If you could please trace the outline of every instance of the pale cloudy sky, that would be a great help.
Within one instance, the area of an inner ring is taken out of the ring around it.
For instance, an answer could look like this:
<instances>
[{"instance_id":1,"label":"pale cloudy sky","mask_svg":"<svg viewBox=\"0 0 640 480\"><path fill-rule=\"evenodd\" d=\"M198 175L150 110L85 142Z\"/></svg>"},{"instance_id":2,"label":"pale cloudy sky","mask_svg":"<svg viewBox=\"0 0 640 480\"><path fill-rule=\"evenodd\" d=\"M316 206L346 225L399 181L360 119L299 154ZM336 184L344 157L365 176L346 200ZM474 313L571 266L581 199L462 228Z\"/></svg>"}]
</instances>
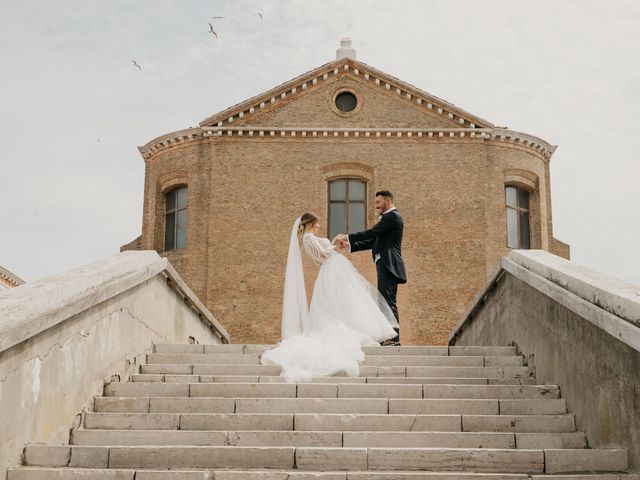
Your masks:
<instances>
[{"instance_id":1,"label":"pale cloudy sky","mask_svg":"<svg viewBox=\"0 0 640 480\"><path fill-rule=\"evenodd\" d=\"M640 177L640 3L636 0L426 0L394 2L374 0L276 0L260 1L238 0L20 1L0 0L0 240L0 264L29 281L111 255L140 233L144 164L136 148L159 135L198 124L203 118L331 60L342 36L350 36L360 60L500 125L535 135L559 146L551 162L555 237L571 244L574 261L640 285L640 216L638 212ZM215 22L218 40L208 33L207 23L214 14L229 18ZM133 58L144 68L142 72L132 65Z\"/></svg>"}]
</instances>

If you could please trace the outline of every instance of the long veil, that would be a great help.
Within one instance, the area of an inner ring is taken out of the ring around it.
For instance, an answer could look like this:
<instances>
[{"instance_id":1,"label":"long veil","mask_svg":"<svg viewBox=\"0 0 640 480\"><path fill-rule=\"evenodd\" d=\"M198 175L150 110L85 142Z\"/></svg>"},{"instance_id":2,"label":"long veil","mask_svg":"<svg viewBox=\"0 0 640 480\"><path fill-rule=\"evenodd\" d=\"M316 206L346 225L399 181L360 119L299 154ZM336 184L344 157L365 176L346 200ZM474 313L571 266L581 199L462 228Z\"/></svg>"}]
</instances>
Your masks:
<instances>
[{"instance_id":1,"label":"long veil","mask_svg":"<svg viewBox=\"0 0 640 480\"><path fill-rule=\"evenodd\" d=\"M281 332L283 340L294 335L299 335L308 330L308 322L309 314L304 279L303 267L301 253L297 235L301 222L300 216L295 222L292 229L286 268L284 290Z\"/></svg>"}]
</instances>

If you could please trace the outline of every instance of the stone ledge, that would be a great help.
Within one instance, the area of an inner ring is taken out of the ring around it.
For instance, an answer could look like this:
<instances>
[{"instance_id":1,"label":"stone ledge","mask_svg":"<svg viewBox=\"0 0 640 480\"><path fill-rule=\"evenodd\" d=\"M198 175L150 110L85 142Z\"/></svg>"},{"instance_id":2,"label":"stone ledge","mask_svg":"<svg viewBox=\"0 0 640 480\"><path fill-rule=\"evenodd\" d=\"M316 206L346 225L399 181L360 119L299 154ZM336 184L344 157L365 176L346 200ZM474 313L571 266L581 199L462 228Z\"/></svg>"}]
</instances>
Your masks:
<instances>
[{"instance_id":1,"label":"stone ledge","mask_svg":"<svg viewBox=\"0 0 640 480\"><path fill-rule=\"evenodd\" d=\"M6 291L0 293L0 353L44 331L49 329L82 312L138 285L159 274L165 275L170 286L180 294L198 313L200 317L223 342L228 343L230 336L184 282L166 259L162 258L154 251L126 251L104 259Z\"/></svg>"},{"instance_id":2,"label":"stone ledge","mask_svg":"<svg viewBox=\"0 0 640 480\"><path fill-rule=\"evenodd\" d=\"M483 128L418 128L378 127L374 128L362 127L264 127L247 126L235 127L220 127L210 126L202 127L199 135L192 135L190 140L185 140L183 136L173 137L171 133L163 136L170 139L159 142L155 140L138 149L145 160L149 161L155 154L165 149L174 147L188 142L199 141L203 139L248 138L267 140L267 139L328 140L346 139L363 141L383 139L387 140L444 141L480 141L495 142L501 145L513 145L533 151L547 161L552 157L556 147L534 136L523 133L501 128L497 129Z\"/></svg>"},{"instance_id":3,"label":"stone ledge","mask_svg":"<svg viewBox=\"0 0 640 480\"><path fill-rule=\"evenodd\" d=\"M482 307L486 299L501 280L502 275L507 272L580 316L587 321L640 352L640 288L574 263L542 250L512 250L508 257L503 257L498 267L491 275L485 285L476 296L454 329L449 338L449 345L454 345L456 340Z\"/></svg>"},{"instance_id":4,"label":"stone ledge","mask_svg":"<svg viewBox=\"0 0 640 480\"><path fill-rule=\"evenodd\" d=\"M633 324L640 328L640 288L623 281L574 263L541 250L514 250L509 254L508 259L526 269L533 272L589 302Z\"/></svg>"}]
</instances>

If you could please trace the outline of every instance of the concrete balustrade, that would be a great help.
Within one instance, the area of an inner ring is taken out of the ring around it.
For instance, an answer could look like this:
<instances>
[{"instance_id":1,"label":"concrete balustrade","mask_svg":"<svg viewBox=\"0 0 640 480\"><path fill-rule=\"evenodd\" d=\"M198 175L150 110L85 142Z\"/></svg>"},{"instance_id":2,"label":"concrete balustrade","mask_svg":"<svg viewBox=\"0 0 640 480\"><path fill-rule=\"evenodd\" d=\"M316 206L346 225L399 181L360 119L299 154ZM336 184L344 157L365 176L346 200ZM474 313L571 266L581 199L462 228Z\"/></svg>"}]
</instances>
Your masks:
<instances>
[{"instance_id":1,"label":"concrete balustrade","mask_svg":"<svg viewBox=\"0 0 640 480\"><path fill-rule=\"evenodd\" d=\"M91 405L93 396L102 393L104 383L115 379L125 379L144 361L154 342L198 342L214 344L229 340L228 334L185 284L169 263L155 252L142 251L124 253L12 289L0 292L0 407L0 478L4 478L6 468L20 464L25 444L41 443L60 444L68 442L70 429L79 422L79 414Z\"/></svg>"},{"instance_id":2,"label":"concrete balustrade","mask_svg":"<svg viewBox=\"0 0 640 480\"><path fill-rule=\"evenodd\" d=\"M534 370L538 382L558 385L567 401L567 408L576 415L577 427L586 433L591 447L604 448L628 448L631 468L640 471L640 347L640 288L576 264L541 250L515 250L502 260L499 267L463 316L451 336L449 348L472 347L479 344L496 345L516 345Z\"/></svg>"}]
</instances>

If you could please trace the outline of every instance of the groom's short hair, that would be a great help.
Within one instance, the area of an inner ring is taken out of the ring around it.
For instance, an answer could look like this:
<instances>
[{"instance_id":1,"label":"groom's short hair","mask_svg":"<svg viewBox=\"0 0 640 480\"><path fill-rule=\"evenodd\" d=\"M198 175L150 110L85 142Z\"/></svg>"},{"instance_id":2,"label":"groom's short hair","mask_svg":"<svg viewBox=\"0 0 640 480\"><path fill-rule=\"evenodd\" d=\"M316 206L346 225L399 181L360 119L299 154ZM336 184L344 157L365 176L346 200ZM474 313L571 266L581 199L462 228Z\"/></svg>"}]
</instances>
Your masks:
<instances>
[{"instance_id":1,"label":"groom's short hair","mask_svg":"<svg viewBox=\"0 0 640 480\"><path fill-rule=\"evenodd\" d=\"M376 193L376 197L379 196L381 196L389 198L392 202L394 201L394 197L391 191L387 190L382 190L377 192Z\"/></svg>"}]
</instances>

